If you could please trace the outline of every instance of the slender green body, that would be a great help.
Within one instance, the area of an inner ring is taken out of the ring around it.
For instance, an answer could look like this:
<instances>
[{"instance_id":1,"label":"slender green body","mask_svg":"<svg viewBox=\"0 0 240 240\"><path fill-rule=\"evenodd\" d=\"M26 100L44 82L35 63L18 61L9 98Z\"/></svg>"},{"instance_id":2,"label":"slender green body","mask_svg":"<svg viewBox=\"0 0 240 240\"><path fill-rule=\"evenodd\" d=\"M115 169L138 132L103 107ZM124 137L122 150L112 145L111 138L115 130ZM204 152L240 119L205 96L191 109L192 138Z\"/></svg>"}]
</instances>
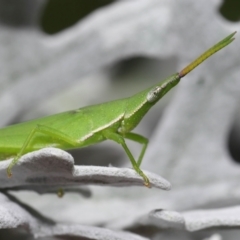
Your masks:
<instances>
[{"instance_id":1,"label":"slender green body","mask_svg":"<svg viewBox=\"0 0 240 240\"><path fill-rule=\"evenodd\" d=\"M47 126L58 130L59 132L64 133L71 138L80 141L76 146L61 139L55 139L50 135L40 132L36 132L32 141L28 145L24 151L24 153L39 149L46 147L55 147L63 149L68 149L84 147L106 140L106 138L102 135L102 131L111 129L112 131L117 132L121 129L123 135L131 131L138 123L153 104L141 100L146 98L148 92L146 90L132 97L128 98L90 106L53 115L9 126L0 130L0 160L4 160L4 157L17 155L27 137L36 126L39 125Z\"/></svg>"},{"instance_id":2,"label":"slender green body","mask_svg":"<svg viewBox=\"0 0 240 240\"><path fill-rule=\"evenodd\" d=\"M145 186L150 186L149 180L140 168L141 162L148 144L148 140L144 137L138 134L131 132L138 124L152 106L157 102L171 89L179 83L180 79L210 56L230 43L234 40L233 35L236 33L232 33L207 51L180 72L172 75L163 81L131 97L82 108L17 124L0 129L0 161L10 157L14 157L7 170L8 176L11 176L11 169L17 162L22 155L29 152L46 147L55 147L63 149L69 149L85 147L106 140L112 140L122 145L131 162L133 167L139 175L143 177ZM141 152L137 161L133 157L125 142L125 139L130 139L143 145Z\"/></svg>"}]
</instances>

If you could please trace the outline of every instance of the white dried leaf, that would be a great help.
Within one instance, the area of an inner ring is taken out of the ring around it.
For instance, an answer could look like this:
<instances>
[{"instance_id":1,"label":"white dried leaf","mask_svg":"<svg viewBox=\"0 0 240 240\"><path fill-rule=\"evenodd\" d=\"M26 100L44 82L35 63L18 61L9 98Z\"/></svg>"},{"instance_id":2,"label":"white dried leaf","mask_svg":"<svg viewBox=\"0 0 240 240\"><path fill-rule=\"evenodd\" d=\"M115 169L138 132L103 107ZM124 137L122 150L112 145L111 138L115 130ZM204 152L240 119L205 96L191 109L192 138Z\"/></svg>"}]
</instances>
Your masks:
<instances>
[{"instance_id":1,"label":"white dried leaf","mask_svg":"<svg viewBox=\"0 0 240 240\"><path fill-rule=\"evenodd\" d=\"M0 192L0 229L17 228L23 228L33 235L36 238L48 236L55 236L68 235L73 236L84 237L92 239L101 240L123 240L127 239L132 240L146 240L148 239L134 234L122 231L116 231L108 229L96 227L73 224L56 223L53 221L42 216L34 210L23 204L16 199L12 195L5 196Z\"/></svg>"},{"instance_id":2,"label":"white dried leaf","mask_svg":"<svg viewBox=\"0 0 240 240\"><path fill-rule=\"evenodd\" d=\"M227 227L240 227L240 209L239 205L234 207L202 210L196 210L183 212L179 212L167 210L157 210L153 211L150 215L151 220L157 225L161 227L176 228L185 229L188 231L198 231L206 228Z\"/></svg>"},{"instance_id":3,"label":"white dried leaf","mask_svg":"<svg viewBox=\"0 0 240 240\"><path fill-rule=\"evenodd\" d=\"M204 240L222 240L222 238L220 234L213 234L213 235L207 238L202 239Z\"/></svg>"},{"instance_id":4,"label":"white dried leaf","mask_svg":"<svg viewBox=\"0 0 240 240\"><path fill-rule=\"evenodd\" d=\"M17 187L23 189L29 189L29 184L33 190L35 185L37 187L47 187L47 192L49 187L61 188L65 186L79 186L88 184L118 186L144 186L142 177L137 174L135 170L131 169L110 167L86 166L74 166L74 161L71 155L66 152L56 148L46 148L30 153L23 156L13 168L12 171L13 176L10 179L6 177L6 170L12 159L0 162L0 179L2 188L13 188ZM171 185L168 181L158 175L146 172L146 174L149 178L151 186L165 190L170 190Z\"/></svg>"},{"instance_id":5,"label":"white dried leaf","mask_svg":"<svg viewBox=\"0 0 240 240\"><path fill-rule=\"evenodd\" d=\"M103 240L148 240L149 238L142 237L135 234L122 231L116 231L104 228L88 226L84 226L73 224L56 224L55 226L51 227L42 227L40 231L35 233L35 237L56 236L64 236L68 235L73 236L78 236L85 237L90 239Z\"/></svg>"}]
</instances>

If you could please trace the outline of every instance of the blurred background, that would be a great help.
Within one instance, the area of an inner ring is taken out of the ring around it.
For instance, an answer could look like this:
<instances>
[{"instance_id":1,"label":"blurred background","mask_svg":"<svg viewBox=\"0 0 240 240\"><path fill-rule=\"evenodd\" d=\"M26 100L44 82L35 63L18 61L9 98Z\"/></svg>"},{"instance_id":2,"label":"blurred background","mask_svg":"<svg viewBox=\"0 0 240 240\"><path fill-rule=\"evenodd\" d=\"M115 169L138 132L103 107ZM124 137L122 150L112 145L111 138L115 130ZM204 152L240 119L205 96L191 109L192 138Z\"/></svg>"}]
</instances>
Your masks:
<instances>
[{"instance_id":1,"label":"blurred background","mask_svg":"<svg viewBox=\"0 0 240 240\"><path fill-rule=\"evenodd\" d=\"M1 115L0 122L1 127L31 119L94 104L130 96L160 81L169 75L178 71L199 54L229 33L239 29L240 13L240 0L205 1L197 4L188 4L187 0L177 4L172 1L152 1L148 4L143 0L118 1L104 0L90 1L80 0L0 0L0 111ZM110 142L105 142L96 146L72 151L76 164L90 165L115 166L123 166L129 162L120 146ZM155 134L165 112L171 112L171 103L177 91L175 88L145 117L135 131L149 138ZM235 163L240 163L240 108L235 108L233 117L229 120L225 142L227 149L226 155L230 156ZM213 62L223 61L228 62L227 68L231 68L231 53L226 51L222 58L216 58L212 60L209 68L221 72L221 63L217 67ZM131 230L153 239L159 239L158 230L150 227L148 229L133 227ZM31 205L46 214L52 202L52 196ZM183 234L184 239L202 239L209 234ZM14 231L0 230L0 239L12 235L16 238ZM178 239L177 235L167 233L162 239ZM129 143L135 155L140 149L137 144ZM29 202L29 195L24 193L18 197L23 201ZM203 76L209 73L199 71L199 83ZM27 239L32 237L19 234L18 238ZM74 196L69 197L74 202L78 202L78 197ZM172 176L163 170L161 174L167 177ZM65 221L72 221L69 213ZM91 224L91 219L87 218L87 224ZM31 196L34 201L39 197ZM99 222L108 222L100 218ZM60 219L64 220L63 212ZM68 197L63 204L68 202ZM238 231L233 237L238 236ZM152 156L150 150L148 156Z\"/></svg>"}]
</instances>

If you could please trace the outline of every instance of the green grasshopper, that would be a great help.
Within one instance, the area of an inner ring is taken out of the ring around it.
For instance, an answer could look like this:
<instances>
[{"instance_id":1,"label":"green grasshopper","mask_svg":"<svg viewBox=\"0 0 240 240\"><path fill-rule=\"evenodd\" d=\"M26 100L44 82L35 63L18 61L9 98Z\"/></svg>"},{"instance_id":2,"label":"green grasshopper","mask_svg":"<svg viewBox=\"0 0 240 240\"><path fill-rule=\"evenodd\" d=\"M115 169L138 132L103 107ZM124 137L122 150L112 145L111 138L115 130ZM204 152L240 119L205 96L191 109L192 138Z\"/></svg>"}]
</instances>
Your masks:
<instances>
[{"instance_id":1,"label":"green grasshopper","mask_svg":"<svg viewBox=\"0 0 240 240\"><path fill-rule=\"evenodd\" d=\"M145 185L150 187L150 183L148 178L140 168L141 163L148 144L148 139L143 136L132 132L152 106L157 102L171 89L180 82L182 78L213 54L231 43L234 39L233 37L236 32L234 32L209 49L181 71L172 75L154 86L142 91L131 97L104 103L85 107L75 110L65 112L13 125L0 129L0 161L7 158L14 157L7 169L7 173L9 177L12 175L11 169L18 161L22 155L29 152L47 147L54 147L66 150L76 148L86 147L106 140L110 140L114 141L122 146L130 160L133 168L143 179ZM125 142L125 138L143 145L137 162Z\"/></svg>"}]
</instances>

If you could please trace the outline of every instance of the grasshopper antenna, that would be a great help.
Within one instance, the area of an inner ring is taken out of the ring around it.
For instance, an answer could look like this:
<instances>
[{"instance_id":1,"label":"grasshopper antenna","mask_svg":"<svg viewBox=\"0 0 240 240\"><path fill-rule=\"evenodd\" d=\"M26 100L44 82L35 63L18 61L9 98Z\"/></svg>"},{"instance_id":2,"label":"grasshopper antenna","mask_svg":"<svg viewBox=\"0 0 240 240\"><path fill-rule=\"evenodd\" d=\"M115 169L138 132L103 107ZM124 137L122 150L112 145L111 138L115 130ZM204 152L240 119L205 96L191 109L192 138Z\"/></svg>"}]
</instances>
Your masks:
<instances>
[{"instance_id":1,"label":"grasshopper antenna","mask_svg":"<svg viewBox=\"0 0 240 240\"><path fill-rule=\"evenodd\" d=\"M234 32L219 42L205 52L201 55L195 60L187 66L182 70L179 73L179 77L181 78L188 74L190 72L200 64L212 55L226 46L232 42L235 38L232 37L236 34L236 31Z\"/></svg>"}]
</instances>

